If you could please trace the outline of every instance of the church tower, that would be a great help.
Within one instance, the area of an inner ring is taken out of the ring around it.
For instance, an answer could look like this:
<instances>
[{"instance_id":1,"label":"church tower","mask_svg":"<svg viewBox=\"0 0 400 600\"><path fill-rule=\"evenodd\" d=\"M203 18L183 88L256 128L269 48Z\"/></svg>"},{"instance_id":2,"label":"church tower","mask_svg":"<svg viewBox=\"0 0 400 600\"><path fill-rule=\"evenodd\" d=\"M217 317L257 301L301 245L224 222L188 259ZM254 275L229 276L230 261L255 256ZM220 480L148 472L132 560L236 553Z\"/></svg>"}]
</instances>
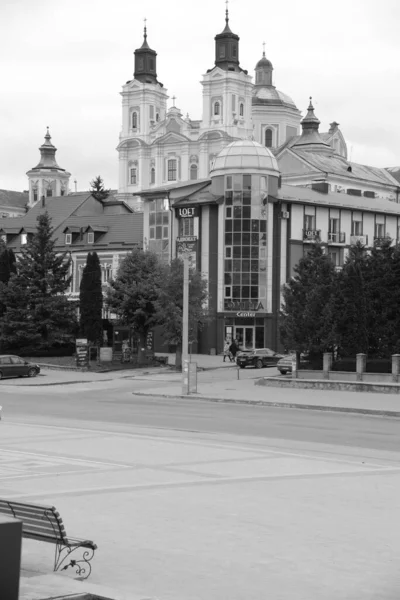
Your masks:
<instances>
[{"instance_id":1,"label":"church tower","mask_svg":"<svg viewBox=\"0 0 400 600\"><path fill-rule=\"evenodd\" d=\"M145 24L142 46L134 51L134 78L124 85L121 93L122 97L122 129L117 150L119 154L119 181L118 198L126 201L135 208L135 201L131 195L139 190L149 187L151 175L149 164L151 138L159 123L166 119L168 93L157 77L157 54L149 45L147 41L147 28Z\"/></svg>"},{"instance_id":2,"label":"church tower","mask_svg":"<svg viewBox=\"0 0 400 600\"><path fill-rule=\"evenodd\" d=\"M45 136L45 141L39 148L41 156L40 160L36 167L27 172L29 183L29 194L28 207L33 207L41 198L52 196L60 196L67 195L69 191L69 179L71 174L57 164L55 156L57 149L51 142L51 137L47 126L47 132Z\"/></svg>"},{"instance_id":3,"label":"church tower","mask_svg":"<svg viewBox=\"0 0 400 600\"><path fill-rule=\"evenodd\" d=\"M269 148L277 147L299 133L301 114L294 102L288 95L276 89L273 83L273 66L270 60L265 56L265 43L262 58L257 63L255 69L255 83L253 91L252 108L252 113L254 128L254 136L256 141Z\"/></svg>"},{"instance_id":4,"label":"church tower","mask_svg":"<svg viewBox=\"0 0 400 600\"><path fill-rule=\"evenodd\" d=\"M251 104L252 92L252 79L247 72L240 67L239 58L239 36L231 31L229 24L229 14L227 8L226 13L224 30L219 34L215 36L215 66L203 76L203 116L201 128L203 132L207 130L218 130L224 132L233 138L250 138L252 134Z\"/></svg>"}]
</instances>

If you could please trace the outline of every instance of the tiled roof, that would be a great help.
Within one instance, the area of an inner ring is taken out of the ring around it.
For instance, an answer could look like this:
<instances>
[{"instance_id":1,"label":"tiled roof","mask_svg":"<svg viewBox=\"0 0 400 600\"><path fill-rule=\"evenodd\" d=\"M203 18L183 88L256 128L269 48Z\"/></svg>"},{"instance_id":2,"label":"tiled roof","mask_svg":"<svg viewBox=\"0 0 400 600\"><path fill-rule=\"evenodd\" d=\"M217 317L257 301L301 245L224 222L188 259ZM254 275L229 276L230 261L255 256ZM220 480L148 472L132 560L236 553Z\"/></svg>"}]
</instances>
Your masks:
<instances>
[{"instance_id":1,"label":"tiled roof","mask_svg":"<svg viewBox=\"0 0 400 600\"><path fill-rule=\"evenodd\" d=\"M95 251L98 246L102 247L106 246L115 248L117 245L126 246L138 245L142 246L143 242L143 213L127 213L129 214L109 215L97 215L80 217L72 216L66 219L53 234L56 241L56 246L64 246L65 242L65 231L74 232L81 230L84 231L91 228L95 231L103 233L96 243L88 245L82 241L78 241L68 246L71 250L78 249Z\"/></svg>"},{"instance_id":2,"label":"tiled roof","mask_svg":"<svg viewBox=\"0 0 400 600\"><path fill-rule=\"evenodd\" d=\"M28 202L29 198L29 194L24 192L20 192L0 189L0 207L6 207L24 208Z\"/></svg>"},{"instance_id":3,"label":"tiled roof","mask_svg":"<svg viewBox=\"0 0 400 600\"><path fill-rule=\"evenodd\" d=\"M400 204L383 199L349 195L344 193L331 192L326 194L317 191L310 188L282 184L281 188L279 188L276 197L279 199L295 203L303 203L314 204L324 206L348 208L352 210L360 210L391 214L400 216Z\"/></svg>"},{"instance_id":4,"label":"tiled roof","mask_svg":"<svg viewBox=\"0 0 400 600\"><path fill-rule=\"evenodd\" d=\"M392 186L398 186L398 183L386 169L368 166L348 161L342 157L336 154L328 155L319 154L296 149L291 149L294 153L322 172L345 176L351 179L359 179L380 184ZM350 165L351 172L347 170Z\"/></svg>"}]
</instances>

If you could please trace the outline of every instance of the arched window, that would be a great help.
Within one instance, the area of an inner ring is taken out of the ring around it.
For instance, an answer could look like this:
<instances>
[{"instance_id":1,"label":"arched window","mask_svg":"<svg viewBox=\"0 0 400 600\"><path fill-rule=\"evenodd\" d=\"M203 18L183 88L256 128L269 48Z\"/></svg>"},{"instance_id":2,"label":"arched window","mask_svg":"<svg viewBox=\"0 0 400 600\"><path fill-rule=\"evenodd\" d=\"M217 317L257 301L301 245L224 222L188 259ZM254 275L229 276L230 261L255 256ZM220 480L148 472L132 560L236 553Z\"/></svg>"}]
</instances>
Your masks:
<instances>
[{"instance_id":1,"label":"arched window","mask_svg":"<svg viewBox=\"0 0 400 600\"><path fill-rule=\"evenodd\" d=\"M214 115L220 115L220 104L217 100L217 102L215 102L214 107Z\"/></svg>"},{"instance_id":2,"label":"arched window","mask_svg":"<svg viewBox=\"0 0 400 600\"><path fill-rule=\"evenodd\" d=\"M153 167L151 168L150 177L150 183L153 184L155 183L155 168Z\"/></svg>"},{"instance_id":3,"label":"arched window","mask_svg":"<svg viewBox=\"0 0 400 600\"><path fill-rule=\"evenodd\" d=\"M132 115L132 128L137 128L137 112L133 112Z\"/></svg>"},{"instance_id":4,"label":"arched window","mask_svg":"<svg viewBox=\"0 0 400 600\"><path fill-rule=\"evenodd\" d=\"M192 164L190 167L190 180L197 180L198 176L198 168L196 164Z\"/></svg>"},{"instance_id":5,"label":"arched window","mask_svg":"<svg viewBox=\"0 0 400 600\"><path fill-rule=\"evenodd\" d=\"M244 104L242 103L240 103L239 114L241 117L244 116Z\"/></svg>"},{"instance_id":6,"label":"arched window","mask_svg":"<svg viewBox=\"0 0 400 600\"><path fill-rule=\"evenodd\" d=\"M175 159L172 159L168 160L167 164L168 178L167 176L168 181L176 181L177 179L177 160Z\"/></svg>"},{"instance_id":7,"label":"arched window","mask_svg":"<svg viewBox=\"0 0 400 600\"><path fill-rule=\"evenodd\" d=\"M131 168L130 171L130 184L132 185L136 185L137 183L137 169L135 168Z\"/></svg>"},{"instance_id":8,"label":"arched window","mask_svg":"<svg viewBox=\"0 0 400 600\"><path fill-rule=\"evenodd\" d=\"M265 146L268 148L272 147L272 134L273 134L272 130L268 128L268 129L265 130Z\"/></svg>"}]
</instances>

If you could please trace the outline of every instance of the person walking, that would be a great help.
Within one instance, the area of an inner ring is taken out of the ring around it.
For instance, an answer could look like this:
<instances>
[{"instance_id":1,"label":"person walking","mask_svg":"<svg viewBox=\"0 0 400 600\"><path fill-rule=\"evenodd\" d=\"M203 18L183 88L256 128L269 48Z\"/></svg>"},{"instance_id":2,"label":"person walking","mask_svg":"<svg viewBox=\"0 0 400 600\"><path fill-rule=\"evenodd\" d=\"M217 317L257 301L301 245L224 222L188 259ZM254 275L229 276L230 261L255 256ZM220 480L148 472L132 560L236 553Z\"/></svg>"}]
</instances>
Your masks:
<instances>
[{"instance_id":1,"label":"person walking","mask_svg":"<svg viewBox=\"0 0 400 600\"><path fill-rule=\"evenodd\" d=\"M233 360L231 358L230 348L230 344L228 340L225 340L223 352L223 362L225 362L225 361L226 356L229 360Z\"/></svg>"},{"instance_id":2,"label":"person walking","mask_svg":"<svg viewBox=\"0 0 400 600\"><path fill-rule=\"evenodd\" d=\"M229 347L229 350L232 356L231 361L235 361L236 355L238 351L239 348L238 347L235 340L233 340Z\"/></svg>"}]
</instances>

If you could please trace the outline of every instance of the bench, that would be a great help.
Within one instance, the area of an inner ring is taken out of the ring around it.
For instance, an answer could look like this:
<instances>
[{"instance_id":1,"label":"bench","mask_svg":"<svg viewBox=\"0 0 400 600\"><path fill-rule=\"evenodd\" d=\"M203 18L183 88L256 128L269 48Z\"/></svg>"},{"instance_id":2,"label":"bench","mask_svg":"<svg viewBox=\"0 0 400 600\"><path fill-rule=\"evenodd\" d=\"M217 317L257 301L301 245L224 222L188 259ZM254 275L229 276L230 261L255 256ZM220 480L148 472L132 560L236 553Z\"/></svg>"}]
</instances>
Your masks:
<instances>
[{"instance_id":1,"label":"bench","mask_svg":"<svg viewBox=\"0 0 400 600\"><path fill-rule=\"evenodd\" d=\"M54 571L65 570L69 567L76 568L76 574L85 580L91 573L91 561L98 546L93 541L74 538L67 536L62 519L58 511L52 506L41 505L0 499L0 513L19 519L23 522L22 537L55 544ZM77 559L71 558L72 553L82 550Z\"/></svg>"}]
</instances>

